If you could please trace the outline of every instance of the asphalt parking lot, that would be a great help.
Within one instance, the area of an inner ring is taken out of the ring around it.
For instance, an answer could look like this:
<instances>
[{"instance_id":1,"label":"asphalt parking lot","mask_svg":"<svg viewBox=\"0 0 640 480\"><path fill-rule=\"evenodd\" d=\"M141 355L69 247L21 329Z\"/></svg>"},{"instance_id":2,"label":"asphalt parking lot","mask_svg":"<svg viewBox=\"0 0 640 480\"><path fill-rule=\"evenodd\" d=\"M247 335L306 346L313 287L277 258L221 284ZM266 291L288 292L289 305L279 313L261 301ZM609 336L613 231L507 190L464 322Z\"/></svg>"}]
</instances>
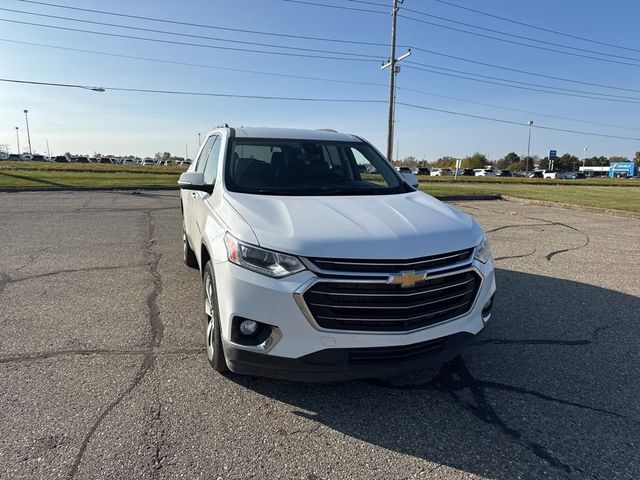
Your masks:
<instances>
[{"instance_id":1,"label":"asphalt parking lot","mask_svg":"<svg viewBox=\"0 0 640 480\"><path fill-rule=\"evenodd\" d=\"M637 264L640 241L640 220L509 202L468 202L457 206L473 216L488 230L497 264L498 295L492 320L480 341L459 360L440 369L396 379L313 385L217 374L208 365L203 350L199 273L182 265L179 202L176 192L0 193L0 478L65 478L350 479L475 478L506 479L575 478L640 479L640 281Z\"/></svg>"}]
</instances>

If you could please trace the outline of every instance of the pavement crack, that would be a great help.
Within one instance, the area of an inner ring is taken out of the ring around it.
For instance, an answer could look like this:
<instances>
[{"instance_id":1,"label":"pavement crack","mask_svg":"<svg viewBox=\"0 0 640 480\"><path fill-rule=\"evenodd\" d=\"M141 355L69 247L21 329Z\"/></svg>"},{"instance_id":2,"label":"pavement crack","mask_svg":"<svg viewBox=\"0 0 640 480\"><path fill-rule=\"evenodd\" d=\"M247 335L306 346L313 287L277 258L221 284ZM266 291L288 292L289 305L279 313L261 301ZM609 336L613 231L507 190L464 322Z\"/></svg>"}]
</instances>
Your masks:
<instances>
[{"instance_id":1,"label":"pavement crack","mask_svg":"<svg viewBox=\"0 0 640 480\"><path fill-rule=\"evenodd\" d=\"M540 399L551 402L574 407L608 415L619 418L630 420L635 422L636 420L628 418L621 414L605 409L582 404L568 400L561 399L539 392L538 391L491 381L478 381L478 384L486 388L494 389L533 396Z\"/></svg>"},{"instance_id":2,"label":"pavement crack","mask_svg":"<svg viewBox=\"0 0 640 480\"><path fill-rule=\"evenodd\" d=\"M160 311L157 300L163 288L162 279L158 269L161 254L154 249L155 238L154 240L155 226L151 209L146 209L146 217L148 226L145 245L145 253L150 259L148 264L152 281L152 288L146 301L149 312L150 334L147 347L144 351L144 357L141 365L129 386L113 401L106 407L96 419L87 433L75 458L68 475L68 479L74 479L91 439L103 421L122 401L126 397L137 388L150 370L154 367L157 357L157 350L161 343L164 330L160 315Z\"/></svg>"},{"instance_id":3,"label":"pavement crack","mask_svg":"<svg viewBox=\"0 0 640 480\"><path fill-rule=\"evenodd\" d=\"M79 349L75 350L64 350L43 352L28 354L24 354L12 356L0 357L0 364L37 360L41 360L63 356L79 356L102 355L144 355L147 351L142 349L121 350L99 349Z\"/></svg>"},{"instance_id":4,"label":"pavement crack","mask_svg":"<svg viewBox=\"0 0 640 480\"><path fill-rule=\"evenodd\" d=\"M145 355L149 349L124 349L120 350L108 349L70 349L66 350L49 351L30 353L0 357L0 364L18 363L22 362L35 361L67 356L116 356L139 355ZM201 355L206 350L203 348L195 349L179 348L167 350L161 349L156 350L155 355L159 357L166 355Z\"/></svg>"},{"instance_id":5,"label":"pavement crack","mask_svg":"<svg viewBox=\"0 0 640 480\"><path fill-rule=\"evenodd\" d=\"M551 466L568 474L572 472L572 467L564 462L543 445L528 439L518 430L509 426L499 415L487 398L484 390L490 388L505 390L509 387L495 382L486 382L478 380L473 376L462 358L459 357L443 366L439 374L429 382L418 384L400 385L386 384L379 381L373 382L375 385L402 390L419 390L434 389L447 394L456 402L484 423L495 427L502 433L534 455ZM459 392L464 390L470 391L473 401L464 401ZM517 393L530 393L514 386L511 391ZM551 397L540 394L544 400L556 400ZM568 402L572 406L582 406Z\"/></svg>"},{"instance_id":6,"label":"pavement crack","mask_svg":"<svg viewBox=\"0 0 640 480\"><path fill-rule=\"evenodd\" d=\"M509 259L514 259L523 258L534 255L536 253L536 249L534 248L531 252L524 254L520 254L507 256L497 257L494 258L494 261L497 261Z\"/></svg>"},{"instance_id":7,"label":"pavement crack","mask_svg":"<svg viewBox=\"0 0 640 480\"><path fill-rule=\"evenodd\" d=\"M484 389L486 385L482 382L475 379L460 356L457 360L445 366L440 376L436 378L436 385L443 391L450 393L455 400L460 403L460 397L456 393L461 387L470 391L473 399L473 403L467 402L463 404L468 411L486 424L495 426L504 434L539 458L543 460L553 467L571 474L571 467L556 456L544 445L525 438L521 432L509 426L498 414L487 398ZM456 375L459 380L455 380Z\"/></svg>"},{"instance_id":8,"label":"pavement crack","mask_svg":"<svg viewBox=\"0 0 640 480\"><path fill-rule=\"evenodd\" d=\"M62 274L88 272L117 270L119 269L136 268L146 266L148 264L141 264L131 264L111 266L101 266L71 269L64 269L38 274L28 276L10 277L9 276L5 283L18 283L30 280L58 275Z\"/></svg>"},{"instance_id":9,"label":"pavement crack","mask_svg":"<svg viewBox=\"0 0 640 480\"><path fill-rule=\"evenodd\" d=\"M518 224L506 225L494 228L486 231L486 233L494 233L503 230L512 228L516 228L540 226L547 226L550 224L548 223L529 223L525 224Z\"/></svg>"},{"instance_id":10,"label":"pavement crack","mask_svg":"<svg viewBox=\"0 0 640 480\"><path fill-rule=\"evenodd\" d=\"M5 288L8 283L11 283L12 279L12 277L6 273L0 272L0 295L2 294Z\"/></svg>"}]
</instances>

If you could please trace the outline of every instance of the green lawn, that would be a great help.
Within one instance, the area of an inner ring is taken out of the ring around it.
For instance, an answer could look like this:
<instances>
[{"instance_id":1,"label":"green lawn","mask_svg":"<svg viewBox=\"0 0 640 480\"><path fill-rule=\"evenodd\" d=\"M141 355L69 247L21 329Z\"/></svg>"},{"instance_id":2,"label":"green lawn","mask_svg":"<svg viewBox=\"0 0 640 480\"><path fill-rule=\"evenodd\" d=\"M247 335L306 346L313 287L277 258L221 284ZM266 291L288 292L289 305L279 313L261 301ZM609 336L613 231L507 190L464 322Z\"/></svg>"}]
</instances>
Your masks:
<instances>
[{"instance_id":1,"label":"green lawn","mask_svg":"<svg viewBox=\"0 0 640 480\"><path fill-rule=\"evenodd\" d=\"M421 177L420 188L429 194L440 197L479 195L506 195L515 197L635 212L640 212L640 187L640 180L615 180L601 179L568 181L510 178L496 178L462 177L455 181L450 177ZM65 188L70 187L136 187L177 186L177 180L184 167L154 167L88 164L63 164L31 162L0 162L0 188L49 187Z\"/></svg>"},{"instance_id":2,"label":"green lawn","mask_svg":"<svg viewBox=\"0 0 640 480\"><path fill-rule=\"evenodd\" d=\"M157 173L153 172L143 173L134 173L122 172L116 173L106 172L66 171L8 170L0 169L0 188L43 187L58 187L62 188L71 187L141 187L165 185L177 186L178 174Z\"/></svg>"},{"instance_id":3,"label":"green lawn","mask_svg":"<svg viewBox=\"0 0 640 480\"><path fill-rule=\"evenodd\" d=\"M438 197L445 196L488 195L492 194L505 195L516 197L585 206L622 210L632 212L640 212L640 188L630 188L623 186L593 186L574 182L569 185L557 184L538 185L533 183L529 185L518 183L513 184L460 182L460 183L424 182L420 184L421 190ZM624 180L627 182L636 184L640 182L633 180Z\"/></svg>"}]
</instances>

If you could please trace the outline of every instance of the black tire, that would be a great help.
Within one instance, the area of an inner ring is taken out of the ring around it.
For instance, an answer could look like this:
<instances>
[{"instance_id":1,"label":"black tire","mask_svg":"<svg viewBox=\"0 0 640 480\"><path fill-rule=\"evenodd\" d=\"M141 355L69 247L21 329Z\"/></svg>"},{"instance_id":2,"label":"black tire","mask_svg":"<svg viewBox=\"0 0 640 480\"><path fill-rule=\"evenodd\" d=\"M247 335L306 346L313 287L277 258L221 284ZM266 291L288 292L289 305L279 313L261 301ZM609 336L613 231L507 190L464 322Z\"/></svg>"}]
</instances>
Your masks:
<instances>
[{"instance_id":1,"label":"black tire","mask_svg":"<svg viewBox=\"0 0 640 480\"><path fill-rule=\"evenodd\" d=\"M187 237L186 232L183 221L182 235L183 243L183 260L186 265L191 268L198 268L197 258L194 252L190 246Z\"/></svg>"},{"instance_id":2,"label":"black tire","mask_svg":"<svg viewBox=\"0 0 640 480\"><path fill-rule=\"evenodd\" d=\"M220 326L220 319L213 266L212 262L208 261L205 266L203 273L203 288L205 325L206 356L211 366L218 372L224 372L228 370L226 363L222 344L222 340Z\"/></svg>"}]
</instances>

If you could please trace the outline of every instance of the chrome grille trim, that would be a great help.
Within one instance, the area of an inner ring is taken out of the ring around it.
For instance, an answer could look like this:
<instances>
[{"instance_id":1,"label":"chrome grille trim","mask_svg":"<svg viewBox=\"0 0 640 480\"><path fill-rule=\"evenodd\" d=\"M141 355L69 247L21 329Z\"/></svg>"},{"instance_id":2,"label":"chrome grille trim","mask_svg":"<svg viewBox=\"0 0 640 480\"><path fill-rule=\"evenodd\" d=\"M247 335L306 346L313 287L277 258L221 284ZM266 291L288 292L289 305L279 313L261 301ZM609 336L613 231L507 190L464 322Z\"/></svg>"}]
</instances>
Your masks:
<instances>
[{"instance_id":1,"label":"chrome grille trim","mask_svg":"<svg viewBox=\"0 0 640 480\"><path fill-rule=\"evenodd\" d=\"M345 334L372 335L403 335L416 332L457 320L464 316L469 314L476 306L477 301L484 284L484 276L482 272L471 263L464 268L462 268L444 273L437 273L429 275L428 279L435 279L470 272L475 273L478 277L478 286L475 296L464 313L442 321L424 326L419 326L414 329L398 331L392 330L384 331L380 330L346 329L324 328L319 325L306 302L303 295L314 286L319 283L337 283L370 284L387 285L387 280L388 274L385 274L385 279L375 279L345 278L335 277L331 278L315 277L307 281L296 290L293 295L296 302L305 317L316 330L324 332ZM460 282L440 288L434 289L433 291L456 287L470 283L470 281ZM410 296L423 293L424 292L414 292L394 294L396 296ZM385 296L390 294L358 294L361 296ZM330 295L339 295L339 292L335 292ZM349 292L344 295L352 295Z\"/></svg>"},{"instance_id":2,"label":"chrome grille trim","mask_svg":"<svg viewBox=\"0 0 640 480\"><path fill-rule=\"evenodd\" d=\"M326 277L333 277L348 276L350 277L387 278L390 273L398 272L406 270L414 270L413 266L436 262L457 257L464 253L468 253L467 257L460 261L440 266L432 267L420 268L419 271L431 274L461 269L470 266L474 260L476 248L468 248L470 249L461 250L453 254L448 253L440 256L424 257L423 259L393 260L384 261L348 259L332 259L316 257L299 257L305 266L311 271L319 275ZM336 270L319 266L318 264L330 264L332 263L337 266L353 266L354 270ZM373 267L376 266L382 267L380 271L358 271L357 266Z\"/></svg>"}]
</instances>

